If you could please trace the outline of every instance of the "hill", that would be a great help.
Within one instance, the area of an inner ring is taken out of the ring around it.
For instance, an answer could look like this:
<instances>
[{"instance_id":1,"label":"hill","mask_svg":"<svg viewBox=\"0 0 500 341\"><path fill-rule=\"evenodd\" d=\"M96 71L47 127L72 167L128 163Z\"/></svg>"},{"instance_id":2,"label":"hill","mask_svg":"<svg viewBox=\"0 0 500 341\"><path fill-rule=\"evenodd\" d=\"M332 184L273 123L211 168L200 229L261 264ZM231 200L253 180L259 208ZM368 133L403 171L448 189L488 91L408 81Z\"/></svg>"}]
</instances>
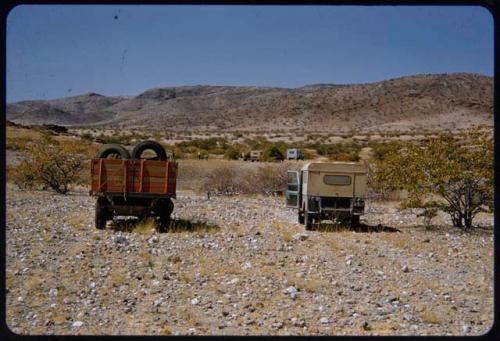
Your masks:
<instances>
[{"instance_id":1,"label":"hill","mask_svg":"<svg viewBox=\"0 0 500 341\"><path fill-rule=\"evenodd\" d=\"M348 131L365 132L394 130L407 131L420 128L431 130L463 128L473 124L493 124L493 78L475 74L456 73L446 74L417 75L386 80L374 83L345 85L327 84L318 84L295 88L215 86L185 86L150 89L136 96L105 96L94 93L51 100L24 101L7 104L7 119L18 124L53 124L69 126L82 126L211 131L251 131L344 132Z\"/></svg>"}]
</instances>

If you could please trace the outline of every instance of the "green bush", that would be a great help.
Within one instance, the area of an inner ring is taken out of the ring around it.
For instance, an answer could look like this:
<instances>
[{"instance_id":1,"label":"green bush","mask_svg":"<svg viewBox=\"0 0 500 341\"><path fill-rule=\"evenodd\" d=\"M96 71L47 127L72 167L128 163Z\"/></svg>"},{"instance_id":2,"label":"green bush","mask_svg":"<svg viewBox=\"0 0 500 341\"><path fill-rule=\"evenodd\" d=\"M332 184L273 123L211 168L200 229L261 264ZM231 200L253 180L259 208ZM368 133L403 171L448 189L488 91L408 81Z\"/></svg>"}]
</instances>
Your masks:
<instances>
[{"instance_id":1,"label":"green bush","mask_svg":"<svg viewBox=\"0 0 500 341\"><path fill-rule=\"evenodd\" d=\"M13 173L14 182L20 189L28 189L40 186L44 189L49 188L61 194L66 194L69 189L69 185L73 183L82 183L82 171L85 167L87 162L96 151L96 146L80 141L70 142L66 141L63 143L50 138L45 138L39 143L32 145L28 150L27 159L22 161L14 168Z\"/></svg>"},{"instance_id":2,"label":"green bush","mask_svg":"<svg viewBox=\"0 0 500 341\"><path fill-rule=\"evenodd\" d=\"M224 158L230 160L237 160L240 156L241 153L240 152L238 149L232 147L227 150L226 151L224 154Z\"/></svg>"},{"instance_id":3,"label":"green bush","mask_svg":"<svg viewBox=\"0 0 500 341\"><path fill-rule=\"evenodd\" d=\"M266 161L280 161L284 159L283 153L282 153L278 147L273 145L265 150L264 149L263 156L263 160Z\"/></svg>"},{"instance_id":4,"label":"green bush","mask_svg":"<svg viewBox=\"0 0 500 341\"><path fill-rule=\"evenodd\" d=\"M377 187L390 190L399 189L404 189L408 191L408 198L403 204L407 207L418 207L426 209L438 209L450 214L454 226L461 228L470 228L476 213L493 209L493 140L490 133L477 128L471 130L458 138L446 132L428 139L420 145L408 143L403 147L385 154L383 160L376 164L375 174L370 181Z\"/></svg>"}]
</instances>

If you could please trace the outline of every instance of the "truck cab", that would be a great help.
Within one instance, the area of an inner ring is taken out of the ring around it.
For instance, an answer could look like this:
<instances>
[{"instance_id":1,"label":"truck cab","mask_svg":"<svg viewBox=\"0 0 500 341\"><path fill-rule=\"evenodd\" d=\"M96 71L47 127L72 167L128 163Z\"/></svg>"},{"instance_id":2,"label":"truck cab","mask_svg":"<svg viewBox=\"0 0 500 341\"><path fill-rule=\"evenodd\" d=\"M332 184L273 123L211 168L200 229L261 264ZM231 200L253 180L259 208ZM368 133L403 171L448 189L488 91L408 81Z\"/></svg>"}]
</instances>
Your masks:
<instances>
[{"instance_id":1,"label":"truck cab","mask_svg":"<svg viewBox=\"0 0 500 341\"><path fill-rule=\"evenodd\" d=\"M290 148L292 149L287 149L287 160L304 160L304 156L301 149L295 148Z\"/></svg>"},{"instance_id":2,"label":"truck cab","mask_svg":"<svg viewBox=\"0 0 500 341\"><path fill-rule=\"evenodd\" d=\"M335 162L325 163L313 162L307 164L298 171L288 171L286 203L288 207L296 208L298 212L298 220L308 230L312 229L313 225L318 223L322 220L343 221L350 221L351 226L358 226L360 215L364 214L367 174L366 167L360 163L348 162Z\"/></svg>"}]
</instances>

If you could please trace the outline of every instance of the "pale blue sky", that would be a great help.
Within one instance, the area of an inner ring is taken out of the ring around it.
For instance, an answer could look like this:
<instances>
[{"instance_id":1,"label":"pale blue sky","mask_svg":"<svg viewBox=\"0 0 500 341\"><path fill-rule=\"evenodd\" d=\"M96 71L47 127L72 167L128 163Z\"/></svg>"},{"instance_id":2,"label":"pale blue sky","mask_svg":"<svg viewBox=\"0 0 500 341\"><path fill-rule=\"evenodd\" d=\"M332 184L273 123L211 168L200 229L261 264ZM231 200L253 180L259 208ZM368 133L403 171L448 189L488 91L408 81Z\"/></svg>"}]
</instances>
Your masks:
<instances>
[{"instance_id":1,"label":"pale blue sky","mask_svg":"<svg viewBox=\"0 0 500 341\"><path fill-rule=\"evenodd\" d=\"M7 20L7 101L56 98L95 92L105 95L136 95L151 87L204 84L211 85L241 85L295 87L317 83L364 83L407 75L426 73L469 72L493 76L493 20L490 13L482 7L348 6L178 6L24 5L12 9Z\"/></svg>"}]
</instances>

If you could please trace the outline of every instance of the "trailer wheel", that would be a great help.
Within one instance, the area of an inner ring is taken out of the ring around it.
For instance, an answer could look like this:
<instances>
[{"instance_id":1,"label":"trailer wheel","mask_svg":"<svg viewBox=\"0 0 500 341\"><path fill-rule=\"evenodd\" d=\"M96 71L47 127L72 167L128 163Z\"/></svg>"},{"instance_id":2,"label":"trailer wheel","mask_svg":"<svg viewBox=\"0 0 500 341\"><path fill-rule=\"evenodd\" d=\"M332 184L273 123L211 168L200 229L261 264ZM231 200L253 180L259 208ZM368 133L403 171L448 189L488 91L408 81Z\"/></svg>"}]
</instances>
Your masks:
<instances>
[{"instance_id":1,"label":"trailer wheel","mask_svg":"<svg viewBox=\"0 0 500 341\"><path fill-rule=\"evenodd\" d=\"M109 157L117 159L117 158L122 159L130 159L130 153L122 146L118 144L106 144L96 153L96 158L107 158Z\"/></svg>"},{"instance_id":2,"label":"trailer wheel","mask_svg":"<svg viewBox=\"0 0 500 341\"><path fill-rule=\"evenodd\" d=\"M156 153L156 157L152 158L152 160L165 160L167 159L167 155L165 149L159 143L155 141L147 140L148 141L143 141L134 146L134 147L132 151L132 158L135 159L141 159L141 156L144 151L148 150L152 150Z\"/></svg>"},{"instance_id":3,"label":"trailer wheel","mask_svg":"<svg viewBox=\"0 0 500 341\"><path fill-rule=\"evenodd\" d=\"M358 227L359 225L360 220L360 216L358 215L352 215L351 218L351 227Z\"/></svg>"},{"instance_id":4,"label":"trailer wheel","mask_svg":"<svg viewBox=\"0 0 500 341\"><path fill-rule=\"evenodd\" d=\"M313 223L312 219L314 217L307 212L305 212L304 215L304 219L305 229L309 231L312 230Z\"/></svg>"},{"instance_id":5,"label":"trailer wheel","mask_svg":"<svg viewBox=\"0 0 500 341\"><path fill-rule=\"evenodd\" d=\"M171 200L169 199L162 199L164 200L159 200L157 204L156 205L156 210L159 217L159 232L166 232L170 224L171 220L171 214L173 211L174 206Z\"/></svg>"},{"instance_id":6,"label":"trailer wheel","mask_svg":"<svg viewBox=\"0 0 500 341\"><path fill-rule=\"evenodd\" d=\"M106 222L109 215L109 213L106 207L102 202L101 200L97 200L95 210L95 224L96 228L102 230L106 228Z\"/></svg>"},{"instance_id":7,"label":"trailer wheel","mask_svg":"<svg viewBox=\"0 0 500 341\"><path fill-rule=\"evenodd\" d=\"M304 224L304 214L298 213L298 223L300 224Z\"/></svg>"}]
</instances>

